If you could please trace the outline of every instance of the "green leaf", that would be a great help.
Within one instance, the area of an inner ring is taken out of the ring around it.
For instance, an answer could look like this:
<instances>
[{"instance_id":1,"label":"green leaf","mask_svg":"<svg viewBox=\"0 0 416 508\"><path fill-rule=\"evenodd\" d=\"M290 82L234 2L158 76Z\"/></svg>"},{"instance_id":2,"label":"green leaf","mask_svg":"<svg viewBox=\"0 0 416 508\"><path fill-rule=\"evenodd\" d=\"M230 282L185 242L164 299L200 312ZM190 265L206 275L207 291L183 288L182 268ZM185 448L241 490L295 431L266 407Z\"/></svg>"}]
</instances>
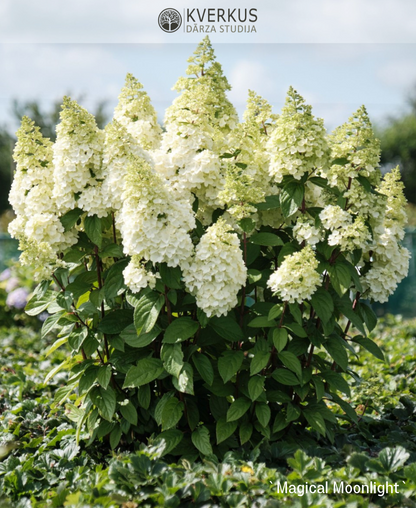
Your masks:
<instances>
[{"instance_id":1,"label":"green leaf","mask_svg":"<svg viewBox=\"0 0 416 508\"><path fill-rule=\"evenodd\" d=\"M180 267L168 267L166 263L159 263L159 272L163 283L169 288L176 289L182 289L181 279L182 275Z\"/></svg>"},{"instance_id":2,"label":"green leaf","mask_svg":"<svg viewBox=\"0 0 416 508\"><path fill-rule=\"evenodd\" d=\"M253 430L253 426L250 422L246 421L241 423L239 431L239 434L241 445L245 444L251 437Z\"/></svg>"},{"instance_id":3,"label":"green leaf","mask_svg":"<svg viewBox=\"0 0 416 508\"><path fill-rule=\"evenodd\" d=\"M270 322L266 316L259 316L255 318L248 324L249 327L258 328L270 328L276 326L276 321L272 320Z\"/></svg>"},{"instance_id":4,"label":"green leaf","mask_svg":"<svg viewBox=\"0 0 416 508\"><path fill-rule=\"evenodd\" d=\"M321 373L321 374L324 379L334 388L344 393L350 397L350 389L348 384L341 374L333 371L325 371Z\"/></svg>"},{"instance_id":5,"label":"green leaf","mask_svg":"<svg viewBox=\"0 0 416 508\"><path fill-rule=\"evenodd\" d=\"M363 321L358 313L353 309L351 300L349 298L348 294L346 294L341 298L337 298L335 301L335 305L340 312L343 313L346 318L351 321L351 322L363 335L367 335L365 330Z\"/></svg>"},{"instance_id":6,"label":"green leaf","mask_svg":"<svg viewBox=\"0 0 416 508\"><path fill-rule=\"evenodd\" d=\"M284 385L291 386L296 386L300 384L300 383L297 377L290 371L286 369L278 368L273 372L272 376L275 380Z\"/></svg>"},{"instance_id":7,"label":"green leaf","mask_svg":"<svg viewBox=\"0 0 416 508\"><path fill-rule=\"evenodd\" d=\"M115 298L120 290L125 287L122 272L126 267L128 263L128 259L124 259L112 265L107 274L105 279L104 288L104 294L107 299L111 299Z\"/></svg>"},{"instance_id":8,"label":"green leaf","mask_svg":"<svg viewBox=\"0 0 416 508\"><path fill-rule=\"evenodd\" d=\"M65 291L57 294L56 299L56 303L63 309L70 312L73 302L71 293Z\"/></svg>"},{"instance_id":9,"label":"green leaf","mask_svg":"<svg viewBox=\"0 0 416 508\"><path fill-rule=\"evenodd\" d=\"M208 455L212 454L212 448L210 442L210 435L208 429L204 426L199 427L192 433L191 438L192 442L197 449L204 455Z\"/></svg>"},{"instance_id":10,"label":"green leaf","mask_svg":"<svg viewBox=\"0 0 416 508\"><path fill-rule=\"evenodd\" d=\"M183 434L181 431L174 429L170 429L161 433L155 438L154 443L159 449L163 449L162 456L170 453L175 448L179 445L183 438Z\"/></svg>"},{"instance_id":11,"label":"green leaf","mask_svg":"<svg viewBox=\"0 0 416 508\"><path fill-rule=\"evenodd\" d=\"M348 356L345 348L342 343L342 338L331 337L323 343L324 347L335 362L345 371L347 370L348 366Z\"/></svg>"},{"instance_id":12,"label":"green leaf","mask_svg":"<svg viewBox=\"0 0 416 508\"><path fill-rule=\"evenodd\" d=\"M303 338L307 337L307 333L305 331L302 326L301 327L298 323L292 322L294 323L289 323L284 325L289 331L293 332L293 334L299 337Z\"/></svg>"},{"instance_id":13,"label":"green leaf","mask_svg":"<svg viewBox=\"0 0 416 508\"><path fill-rule=\"evenodd\" d=\"M373 329L374 329L377 323L377 317L376 315L369 305L365 304L366 303L359 302L357 306L357 309L360 315L367 327L370 333Z\"/></svg>"},{"instance_id":14,"label":"green leaf","mask_svg":"<svg viewBox=\"0 0 416 508\"><path fill-rule=\"evenodd\" d=\"M286 420L288 423L294 421L298 420L299 416L301 415L301 411L299 407L298 406L291 403L287 404L287 409Z\"/></svg>"},{"instance_id":15,"label":"green leaf","mask_svg":"<svg viewBox=\"0 0 416 508\"><path fill-rule=\"evenodd\" d=\"M368 338L361 336L354 336L352 339L353 341L358 343L373 355L377 358L382 361L385 361L384 353L374 341Z\"/></svg>"},{"instance_id":16,"label":"green leaf","mask_svg":"<svg viewBox=\"0 0 416 508\"><path fill-rule=\"evenodd\" d=\"M349 269L347 265L341 262L338 262L333 265L329 266L328 271L330 277L331 283L333 287L339 296L343 296L350 286L351 282L351 274Z\"/></svg>"},{"instance_id":17,"label":"green leaf","mask_svg":"<svg viewBox=\"0 0 416 508\"><path fill-rule=\"evenodd\" d=\"M134 406L130 400L126 405L120 405L120 411L122 415L129 423L133 425L137 425L138 420L138 416L136 408Z\"/></svg>"},{"instance_id":18,"label":"green leaf","mask_svg":"<svg viewBox=\"0 0 416 508\"><path fill-rule=\"evenodd\" d=\"M153 342L157 337L161 331L161 330L156 324L151 331L147 333L143 333L138 334L134 324L131 324L124 329L120 334L120 336L126 343L132 347L139 348L143 348L147 346Z\"/></svg>"},{"instance_id":19,"label":"green leaf","mask_svg":"<svg viewBox=\"0 0 416 508\"><path fill-rule=\"evenodd\" d=\"M265 403L261 403L257 402L255 406L255 412L258 420L263 427L267 426L270 420L271 416L271 411L269 406Z\"/></svg>"},{"instance_id":20,"label":"green leaf","mask_svg":"<svg viewBox=\"0 0 416 508\"><path fill-rule=\"evenodd\" d=\"M121 258L124 256L123 249L121 245L112 243L112 244L107 245L100 253L99 251L99 257L102 259L109 257L117 258Z\"/></svg>"},{"instance_id":21,"label":"green leaf","mask_svg":"<svg viewBox=\"0 0 416 508\"><path fill-rule=\"evenodd\" d=\"M295 213L301 205L304 197L304 186L302 183L294 182L290 182L285 185L281 191L280 196L280 203L282 212L285 217L289 217Z\"/></svg>"},{"instance_id":22,"label":"green leaf","mask_svg":"<svg viewBox=\"0 0 416 508\"><path fill-rule=\"evenodd\" d=\"M286 345L288 340L288 333L286 329L284 328L275 328L273 331L273 343L276 348L278 352L282 351Z\"/></svg>"},{"instance_id":23,"label":"green leaf","mask_svg":"<svg viewBox=\"0 0 416 508\"><path fill-rule=\"evenodd\" d=\"M138 361L137 366L132 366L128 371L124 383L123 388L134 387L138 387L149 383L159 377L164 370L161 360L154 358L145 358Z\"/></svg>"},{"instance_id":24,"label":"green leaf","mask_svg":"<svg viewBox=\"0 0 416 508\"><path fill-rule=\"evenodd\" d=\"M132 323L133 319L133 314L132 310L128 309L118 309L107 313L98 326L98 330L102 332L107 334L111 334L115 335L123 331L126 327Z\"/></svg>"},{"instance_id":25,"label":"green leaf","mask_svg":"<svg viewBox=\"0 0 416 508\"><path fill-rule=\"evenodd\" d=\"M279 358L286 367L293 372L299 377L299 380L302 376L302 368L300 362L296 356L292 353L288 351L283 351L278 354Z\"/></svg>"},{"instance_id":26,"label":"green leaf","mask_svg":"<svg viewBox=\"0 0 416 508\"><path fill-rule=\"evenodd\" d=\"M164 335L163 341L164 343L173 344L177 343L182 342L194 336L199 328L199 323L193 320L189 317L181 317L176 319L168 326Z\"/></svg>"},{"instance_id":27,"label":"green leaf","mask_svg":"<svg viewBox=\"0 0 416 508\"><path fill-rule=\"evenodd\" d=\"M135 308L134 315L134 322L138 335L142 332L146 333L150 332L156 323L160 312L165 303L163 295L159 295L156 291L150 291L140 297Z\"/></svg>"},{"instance_id":28,"label":"green leaf","mask_svg":"<svg viewBox=\"0 0 416 508\"><path fill-rule=\"evenodd\" d=\"M114 391L110 386L106 389L100 387L91 391L91 398L93 402L97 407L102 417L107 420L111 421L115 412L116 406L116 396Z\"/></svg>"},{"instance_id":29,"label":"green leaf","mask_svg":"<svg viewBox=\"0 0 416 508\"><path fill-rule=\"evenodd\" d=\"M268 314L268 320L270 321L277 318L281 316L283 309L283 305L279 304L275 305L270 309L270 310Z\"/></svg>"},{"instance_id":30,"label":"green leaf","mask_svg":"<svg viewBox=\"0 0 416 508\"><path fill-rule=\"evenodd\" d=\"M216 434L217 444L219 444L224 441L234 433L238 425L239 424L235 421L231 422L227 422L225 418L221 418L217 421L216 428Z\"/></svg>"},{"instance_id":31,"label":"green leaf","mask_svg":"<svg viewBox=\"0 0 416 508\"><path fill-rule=\"evenodd\" d=\"M144 385L139 387L137 393L138 402L141 407L147 410L149 408L151 399L151 392L149 383Z\"/></svg>"},{"instance_id":32,"label":"green leaf","mask_svg":"<svg viewBox=\"0 0 416 508\"><path fill-rule=\"evenodd\" d=\"M289 308L290 312L294 318L297 323L301 326L302 326L302 314L300 310L299 305L298 303L292 303L294 304L289 304Z\"/></svg>"},{"instance_id":33,"label":"green leaf","mask_svg":"<svg viewBox=\"0 0 416 508\"><path fill-rule=\"evenodd\" d=\"M315 386L316 393L316 397L318 402L322 399L323 396L325 391L325 387L323 381L318 377L313 375L312 380Z\"/></svg>"},{"instance_id":34,"label":"green leaf","mask_svg":"<svg viewBox=\"0 0 416 508\"><path fill-rule=\"evenodd\" d=\"M312 177L308 179L308 182L310 182L317 186L322 188L326 188L328 185L327 180L323 178L319 177Z\"/></svg>"},{"instance_id":35,"label":"green leaf","mask_svg":"<svg viewBox=\"0 0 416 508\"><path fill-rule=\"evenodd\" d=\"M250 376L252 376L256 374L266 367L270 358L270 352L258 351L251 360L250 367Z\"/></svg>"},{"instance_id":36,"label":"green leaf","mask_svg":"<svg viewBox=\"0 0 416 508\"><path fill-rule=\"evenodd\" d=\"M167 430L173 427L175 427L181 418L183 413L183 403L174 397L171 397L166 403L163 408L162 413L162 430Z\"/></svg>"},{"instance_id":37,"label":"green leaf","mask_svg":"<svg viewBox=\"0 0 416 508\"><path fill-rule=\"evenodd\" d=\"M106 390L108 386L111 379L112 370L111 365L108 365L104 366L100 366L97 373L97 379L99 384Z\"/></svg>"},{"instance_id":38,"label":"green leaf","mask_svg":"<svg viewBox=\"0 0 416 508\"><path fill-rule=\"evenodd\" d=\"M251 402L248 398L240 397L235 400L228 409L226 418L227 422L229 422L237 420L247 412L251 405Z\"/></svg>"},{"instance_id":39,"label":"green leaf","mask_svg":"<svg viewBox=\"0 0 416 508\"><path fill-rule=\"evenodd\" d=\"M242 331L237 322L232 319L228 317L223 317L218 318L218 317L211 318L208 326L212 328L219 335L229 341L233 342L238 341L242 341L244 338Z\"/></svg>"},{"instance_id":40,"label":"green leaf","mask_svg":"<svg viewBox=\"0 0 416 508\"><path fill-rule=\"evenodd\" d=\"M115 449L119 443L121 438L122 432L121 426L117 424L111 432L110 435L110 445L111 449Z\"/></svg>"},{"instance_id":41,"label":"green leaf","mask_svg":"<svg viewBox=\"0 0 416 508\"><path fill-rule=\"evenodd\" d=\"M273 196L266 196L264 202L256 204L255 207L260 211L272 209L277 208L281 207L280 206L279 196L275 195L271 195Z\"/></svg>"},{"instance_id":42,"label":"green leaf","mask_svg":"<svg viewBox=\"0 0 416 508\"><path fill-rule=\"evenodd\" d=\"M250 233L255 227L256 223L250 218L244 218L239 221L239 225L244 232L246 233Z\"/></svg>"},{"instance_id":43,"label":"green leaf","mask_svg":"<svg viewBox=\"0 0 416 508\"><path fill-rule=\"evenodd\" d=\"M41 333L41 338L43 338L49 333L56 328L59 320L63 315L65 311L61 311L47 317L42 326Z\"/></svg>"},{"instance_id":44,"label":"green leaf","mask_svg":"<svg viewBox=\"0 0 416 508\"><path fill-rule=\"evenodd\" d=\"M59 218L60 221L65 231L68 231L74 227L78 220L80 216L84 213L83 210L79 209L80 208L76 208L69 211Z\"/></svg>"},{"instance_id":45,"label":"green leaf","mask_svg":"<svg viewBox=\"0 0 416 508\"><path fill-rule=\"evenodd\" d=\"M180 344L174 345L168 344L164 344L161 351L161 357L165 370L170 374L178 378L182 368L184 364L183 359L184 355Z\"/></svg>"},{"instance_id":46,"label":"green leaf","mask_svg":"<svg viewBox=\"0 0 416 508\"><path fill-rule=\"evenodd\" d=\"M331 296L329 292L322 288L318 288L316 292L312 295L311 299L311 303L317 315L324 323L328 322L333 314L334 310L334 304Z\"/></svg>"},{"instance_id":47,"label":"green leaf","mask_svg":"<svg viewBox=\"0 0 416 508\"><path fill-rule=\"evenodd\" d=\"M250 242L257 245L266 246L278 246L283 245L283 243L282 239L278 236L274 234L270 233L254 233L249 239Z\"/></svg>"},{"instance_id":48,"label":"green leaf","mask_svg":"<svg viewBox=\"0 0 416 508\"><path fill-rule=\"evenodd\" d=\"M70 346L74 351L78 351L87 337L89 332L87 327L80 327L79 328L75 328L70 334L68 337L68 342Z\"/></svg>"},{"instance_id":49,"label":"green leaf","mask_svg":"<svg viewBox=\"0 0 416 508\"><path fill-rule=\"evenodd\" d=\"M214 373L212 365L208 357L203 354L197 353L191 357L198 372L202 378L207 384L211 386L213 382L214 377Z\"/></svg>"},{"instance_id":50,"label":"green leaf","mask_svg":"<svg viewBox=\"0 0 416 508\"><path fill-rule=\"evenodd\" d=\"M102 243L102 230L101 219L94 215L85 217L84 222L84 226L85 232L90 240L101 249Z\"/></svg>"},{"instance_id":51,"label":"green leaf","mask_svg":"<svg viewBox=\"0 0 416 508\"><path fill-rule=\"evenodd\" d=\"M253 376L255 377L251 377L248 383L248 389L249 395L251 400L254 401L263 393L264 389L265 378L261 376Z\"/></svg>"},{"instance_id":52,"label":"green leaf","mask_svg":"<svg viewBox=\"0 0 416 508\"><path fill-rule=\"evenodd\" d=\"M172 382L177 390L183 393L187 393L192 395L194 394L193 379L193 369L190 363L185 362L179 375L177 379L172 377Z\"/></svg>"},{"instance_id":53,"label":"green leaf","mask_svg":"<svg viewBox=\"0 0 416 508\"><path fill-rule=\"evenodd\" d=\"M290 423L286 421L286 418L283 412L278 413L275 419L273 426L273 433L276 433L282 430L288 426L289 424Z\"/></svg>"},{"instance_id":54,"label":"green leaf","mask_svg":"<svg viewBox=\"0 0 416 508\"><path fill-rule=\"evenodd\" d=\"M322 415L318 412L313 412L307 409L306 408L303 412L303 413L309 425L320 434L325 437L326 431L326 427L324 419Z\"/></svg>"},{"instance_id":55,"label":"green leaf","mask_svg":"<svg viewBox=\"0 0 416 508\"><path fill-rule=\"evenodd\" d=\"M43 294L39 295L35 293L30 299L27 304L25 308L25 312L30 316L35 316L41 313L47 309L50 304L56 297L56 292L48 290Z\"/></svg>"}]
</instances>

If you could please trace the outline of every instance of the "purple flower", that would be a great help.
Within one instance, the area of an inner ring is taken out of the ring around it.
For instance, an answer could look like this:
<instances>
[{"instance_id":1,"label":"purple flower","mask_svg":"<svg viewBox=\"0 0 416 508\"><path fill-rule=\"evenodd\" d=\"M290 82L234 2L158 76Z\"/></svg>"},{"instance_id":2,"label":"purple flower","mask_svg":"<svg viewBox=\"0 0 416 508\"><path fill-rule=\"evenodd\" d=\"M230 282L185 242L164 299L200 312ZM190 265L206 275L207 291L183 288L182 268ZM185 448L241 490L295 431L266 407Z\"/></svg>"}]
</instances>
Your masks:
<instances>
[{"instance_id":1,"label":"purple flower","mask_svg":"<svg viewBox=\"0 0 416 508\"><path fill-rule=\"evenodd\" d=\"M22 309L26 306L27 300L29 293L27 289L23 288L17 288L9 293L6 300L6 305L9 307L13 307L17 309Z\"/></svg>"},{"instance_id":2,"label":"purple flower","mask_svg":"<svg viewBox=\"0 0 416 508\"><path fill-rule=\"evenodd\" d=\"M0 277L0 282L2 282L9 279L11 276L11 272L10 268L8 268L1 272Z\"/></svg>"},{"instance_id":3,"label":"purple flower","mask_svg":"<svg viewBox=\"0 0 416 508\"><path fill-rule=\"evenodd\" d=\"M7 281L6 286L5 288L7 293L9 293L11 292L19 286L19 279L16 277L10 277Z\"/></svg>"}]
</instances>

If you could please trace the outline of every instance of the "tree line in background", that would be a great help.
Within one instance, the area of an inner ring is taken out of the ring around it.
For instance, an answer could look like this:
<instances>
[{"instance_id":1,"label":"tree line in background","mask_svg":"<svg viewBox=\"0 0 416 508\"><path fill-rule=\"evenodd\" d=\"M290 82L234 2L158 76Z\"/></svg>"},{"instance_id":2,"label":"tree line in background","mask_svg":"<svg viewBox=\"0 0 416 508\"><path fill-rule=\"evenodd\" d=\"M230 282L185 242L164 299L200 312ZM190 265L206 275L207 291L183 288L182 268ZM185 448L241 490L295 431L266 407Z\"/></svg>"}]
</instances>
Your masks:
<instances>
[{"instance_id":1,"label":"tree line in background","mask_svg":"<svg viewBox=\"0 0 416 508\"><path fill-rule=\"evenodd\" d=\"M400 166L403 181L405 185L405 194L408 202L416 205L416 90L408 101L408 111L401 116L389 118L384 125L378 128L377 134L381 142L381 165L388 170L396 165ZM56 137L55 126L59 121L60 101L55 101L49 110L43 110L37 101L24 102L14 101L12 108L14 118L19 122L24 115L30 117L41 129L42 134L54 141ZM13 176L14 164L12 157L13 148L15 143L15 135L4 127L0 127L0 214L10 207L8 200L8 196ZM102 101L97 104L93 112L99 128L103 128L108 120L108 113L106 109L106 102Z\"/></svg>"}]
</instances>

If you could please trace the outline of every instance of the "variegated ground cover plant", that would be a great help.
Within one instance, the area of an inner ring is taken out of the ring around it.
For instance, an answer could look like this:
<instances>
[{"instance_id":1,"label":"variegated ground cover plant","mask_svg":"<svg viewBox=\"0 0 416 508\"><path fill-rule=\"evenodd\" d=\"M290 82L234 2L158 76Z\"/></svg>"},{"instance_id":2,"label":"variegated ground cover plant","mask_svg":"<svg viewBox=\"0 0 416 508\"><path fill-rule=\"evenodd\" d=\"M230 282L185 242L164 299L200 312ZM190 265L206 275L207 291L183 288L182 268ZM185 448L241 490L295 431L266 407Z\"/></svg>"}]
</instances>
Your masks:
<instances>
[{"instance_id":1,"label":"variegated ground cover plant","mask_svg":"<svg viewBox=\"0 0 416 508\"><path fill-rule=\"evenodd\" d=\"M135 77L128 75L111 123L103 130L98 129L94 117L70 98L65 97L55 144L44 138L31 120L23 117L14 154L17 168L10 198L17 216L9 231L20 240L21 262L33 266L40 282L25 310L31 315L48 311L42 334L57 333L57 339L50 351L67 344L72 353L46 377L50 380L61 368L71 371L70 380L56 393L55 404L67 404L69 417L78 423L78 436L90 434L90 440L107 439L112 447L153 438L164 443L166 453L211 455L243 443L255 447L263 440L276 441L307 426L331 439L338 419L357 420L349 402L349 358L362 346L381 359L383 353L367 335L377 323L368 301L385 301L408 271L409 252L401 246L406 218L404 195L398 167L382 177L379 167L380 148L364 106L330 135L300 95L290 87L281 115L275 115L266 101L250 90L242 123L225 95L230 87L206 37L189 60L188 74L174 85L180 94L166 112L163 133L150 100Z\"/></svg>"}]
</instances>

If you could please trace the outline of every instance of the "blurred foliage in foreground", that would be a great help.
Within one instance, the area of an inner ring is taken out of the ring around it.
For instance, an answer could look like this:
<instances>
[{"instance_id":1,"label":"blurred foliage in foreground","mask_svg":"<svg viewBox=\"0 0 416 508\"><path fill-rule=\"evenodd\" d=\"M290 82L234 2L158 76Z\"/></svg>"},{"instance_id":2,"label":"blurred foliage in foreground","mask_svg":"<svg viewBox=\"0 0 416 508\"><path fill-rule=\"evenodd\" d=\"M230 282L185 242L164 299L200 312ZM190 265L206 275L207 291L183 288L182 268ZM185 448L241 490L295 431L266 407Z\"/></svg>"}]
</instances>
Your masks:
<instances>
[{"instance_id":1,"label":"blurred foliage in foreground","mask_svg":"<svg viewBox=\"0 0 416 508\"><path fill-rule=\"evenodd\" d=\"M59 373L46 386L43 381L45 374L68 354L61 348L45 358L45 352L53 341L51 336L40 342L38 335L29 329L0 329L0 341L3 353L0 362L0 454L0 505L5 508L84 507L122 507L126 508L171 506L214 507L346 507L415 507L416 481L416 320L408 321L387 317L371 335L385 352L386 363L374 359L369 353L361 352L351 367L357 378L349 401L360 416L357 424L347 423L339 413L342 425L332 444L310 429L306 430L302 442L287 436L284 442L269 444L266 439L253 451L237 445L223 457L211 456L203 461L191 462L185 457L179 460L163 453L163 443L151 442L147 444L136 442L118 454L104 454L106 447L97 442L89 446L76 446L75 425L66 416L64 410L53 405L52 400L59 389L65 389L67 373ZM293 485L342 481L353 485L375 483L399 483L398 494L384 496L344 494L306 494L302 496L277 493L276 483L287 481Z\"/></svg>"}]
</instances>

